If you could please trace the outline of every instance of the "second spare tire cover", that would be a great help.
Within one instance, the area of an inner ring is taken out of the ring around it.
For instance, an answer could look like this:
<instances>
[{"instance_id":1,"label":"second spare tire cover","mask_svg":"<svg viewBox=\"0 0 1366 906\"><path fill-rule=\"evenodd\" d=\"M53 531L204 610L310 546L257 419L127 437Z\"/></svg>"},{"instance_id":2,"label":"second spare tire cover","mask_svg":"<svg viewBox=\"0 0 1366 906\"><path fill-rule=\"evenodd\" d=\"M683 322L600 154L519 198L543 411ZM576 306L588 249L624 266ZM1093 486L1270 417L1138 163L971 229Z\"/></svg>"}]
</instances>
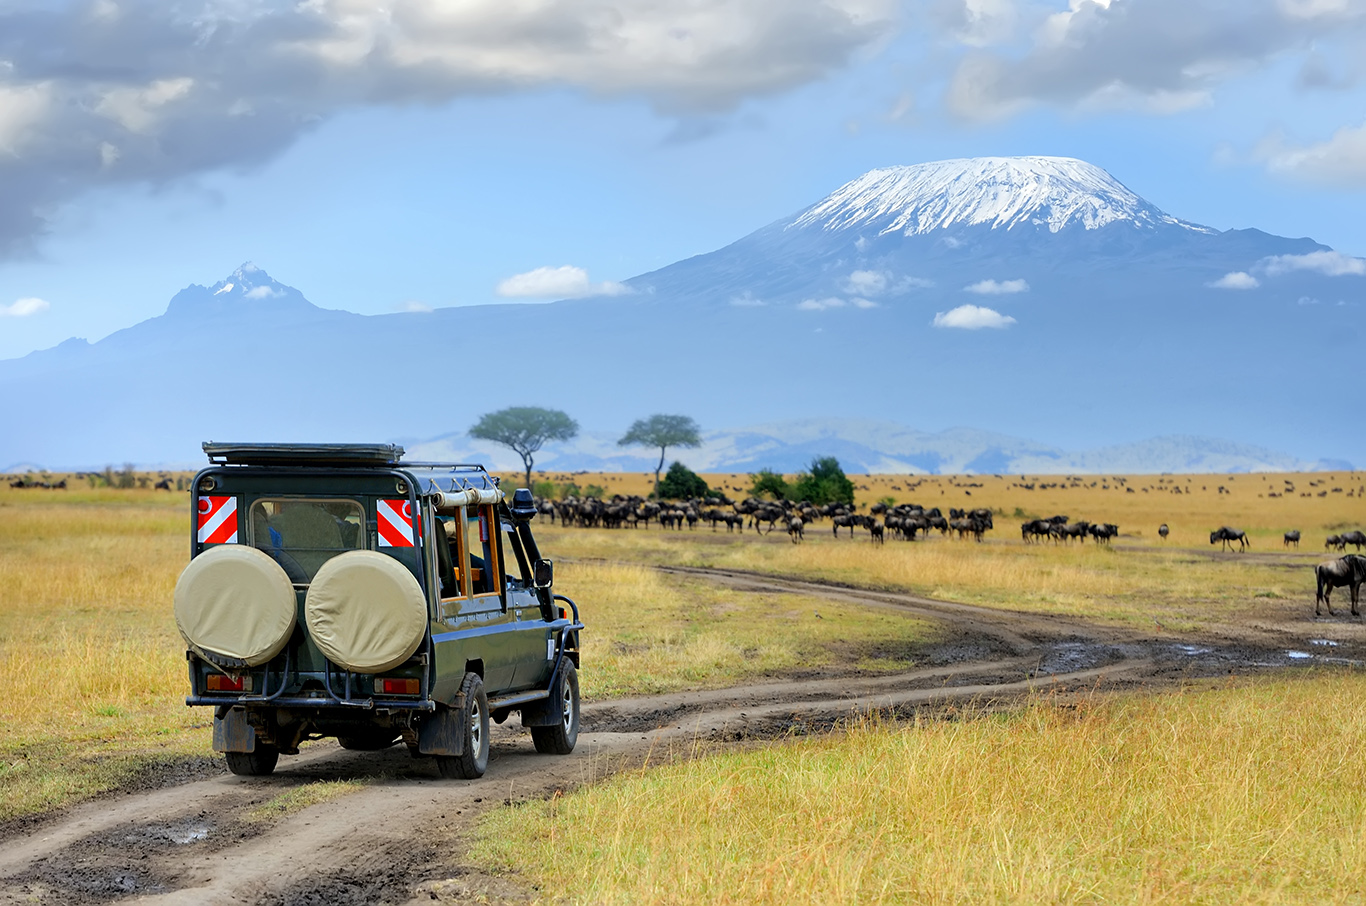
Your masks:
<instances>
[{"instance_id":1,"label":"second spare tire cover","mask_svg":"<svg viewBox=\"0 0 1366 906\"><path fill-rule=\"evenodd\" d=\"M192 650L224 667L255 666L268 662L285 647L295 626L297 601L293 585L283 568L266 553L246 545L225 544L212 547L193 558L178 578L174 593L174 613L177 626Z\"/></svg>"},{"instance_id":2,"label":"second spare tire cover","mask_svg":"<svg viewBox=\"0 0 1366 906\"><path fill-rule=\"evenodd\" d=\"M405 662L423 642L428 623L426 598L413 574L395 559L374 551L357 550L337 555L322 565L309 586L305 604L305 620L309 632L316 645L332 662L357 673L380 673Z\"/></svg>"}]
</instances>

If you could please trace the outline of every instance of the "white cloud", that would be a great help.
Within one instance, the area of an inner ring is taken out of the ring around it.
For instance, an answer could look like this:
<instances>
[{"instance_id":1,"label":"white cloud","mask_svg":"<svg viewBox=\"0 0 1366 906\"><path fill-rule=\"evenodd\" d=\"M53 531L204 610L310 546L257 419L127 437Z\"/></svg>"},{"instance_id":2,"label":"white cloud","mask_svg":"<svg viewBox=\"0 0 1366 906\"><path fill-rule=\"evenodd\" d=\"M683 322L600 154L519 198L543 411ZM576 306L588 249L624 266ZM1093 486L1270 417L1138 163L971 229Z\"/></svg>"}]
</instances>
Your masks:
<instances>
[{"instance_id":1,"label":"white cloud","mask_svg":"<svg viewBox=\"0 0 1366 906\"><path fill-rule=\"evenodd\" d=\"M749 290L743 293L733 297L729 301L730 305L738 307L762 307L766 305L765 301L756 297Z\"/></svg>"},{"instance_id":2,"label":"white cloud","mask_svg":"<svg viewBox=\"0 0 1366 906\"><path fill-rule=\"evenodd\" d=\"M0 255L22 252L67 200L91 190L123 183L160 184L231 167L253 167L277 155L321 122L349 110L378 106L403 107L524 91L562 90L640 100L668 116L704 117L728 114L749 101L819 81L893 36L903 12L901 0L514 0L304 0L297 2L226 0L180 3L87 0L79 3L0 3Z\"/></svg>"},{"instance_id":3,"label":"white cloud","mask_svg":"<svg viewBox=\"0 0 1366 906\"><path fill-rule=\"evenodd\" d=\"M1312 271L1328 276L1366 276L1366 259L1348 256L1336 251L1317 251L1301 255L1272 256L1262 260L1259 265L1269 276L1277 276L1296 271Z\"/></svg>"},{"instance_id":4,"label":"white cloud","mask_svg":"<svg viewBox=\"0 0 1366 906\"><path fill-rule=\"evenodd\" d=\"M999 281L992 279L986 279L974 284L964 287L964 291L986 295L999 295L1021 293L1029 290L1029 286L1026 280L1022 279Z\"/></svg>"},{"instance_id":5,"label":"white cloud","mask_svg":"<svg viewBox=\"0 0 1366 906\"><path fill-rule=\"evenodd\" d=\"M956 328L972 330L984 328L1002 329L1018 322L1012 317L1004 315L992 309L966 303L947 312L936 313L932 326L939 328Z\"/></svg>"},{"instance_id":6,"label":"white cloud","mask_svg":"<svg viewBox=\"0 0 1366 906\"><path fill-rule=\"evenodd\" d=\"M797 309L805 311L818 311L845 307L846 303L844 299L837 297L828 297L823 299L808 299L801 302L797 305Z\"/></svg>"},{"instance_id":7,"label":"white cloud","mask_svg":"<svg viewBox=\"0 0 1366 906\"><path fill-rule=\"evenodd\" d=\"M620 295L630 292L629 287L617 282L592 283L585 269L568 265L559 267L542 267L507 278L497 285L496 292L501 297L516 297L560 299L607 295Z\"/></svg>"},{"instance_id":8,"label":"white cloud","mask_svg":"<svg viewBox=\"0 0 1366 906\"><path fill-rule=\"evenodd\" d=\"M854 307L862 309L868 309L878 307L877 303L865 298L859 297L854 297L849 300Z\"/></svg>"},{"instance_id":9,"label":"white cloud","mask_svg":"<svg viewBox=\"0 0 1366 906\"><path fill-rule=\"evenodd\" d=\"M854 270L846 280L844 291L848 293L866 296L878 295L887 288L890 275L886 271Z\"/></svg>"},{"instance_id":10,"label":"white cloud","mask_svg":"<svg viewBox=\"0 0 1366 906\"><path fill-rule=\"evenodd\" d=\"M1216 0L1069 0L1067 10L1057 11L1054 3L1017 3L1011 13L1024 20L996 35L947 29L967 50L950 79L945 99L950 110L964 117L985 119L1009 116L1043 103L1086 112L1121 109L1166 115L1209 104L1219 85L1297 52L1360 30L1366 19L1366 5L1357 0ZM944 4L968 9L982 0L943 0ZM1022 47L1018 35L1033 32Z\"/></svg>"},{"instance_id":11,"label":"white cloud","mask_svg":"<svg viewBox=\"0 0 1366 906\"><path fill-rule=\"evenodd\" d=\"M1297 304L1301 306L1318 305L1322 303L1319 299L1307 296L1302 296L1297 300Z\"/></svg>"},{"instance_id":12,"label":"white cloud","mask_svg":"<svg viewBox=\"0 0 1366 906\"><path fill-rule=\"evenodd\" d=\"M1356 188L1366 187L1366 123L1360 126L1340 128L1330 139L1323 142L1299 146L1287 144L1283 136L1275 134L1262 141L1254 151L1254 157L1262 161L1269 173L1310 184Z\"/></svg>"},{"instance_id":13,"label":"white cloud","mask_svg":"<svg viewBox=\"0 0 1366 906\"><path fill-rule=\"evenodd\" d=\"M1239 271L1228 273L1207 285L1213 288L1240 290L1247 290L1254 289L1260 286L1260 281L1248 273Z\"/></svg>"},{"instance_id":14,"label":"white cloud","mask_svg":"<svg viewBox=\"0 0 1366 906\"><path fill-rule=\"evenodd\" d=\"M406 313L429 313L433 311L433 307L417 300L407 300L396 307L398 311Z\"/></svg>"},{"instance_id":15,"label":"white cloud","mask_svg":"<svg viewBox=\"0 0 1366 906\"><path fill-rule=\"evenodd\" d=\"M7 317L25 317L37 314L48 310L51 306L46 300L35 297L19 298L11 305L0 305L0 316Z\"/></svg>"},{"instance_id":16,"label":"white cloud","mask_svg":"<svg viewBox=\"0 0 1366 906\"><path fill-rule=\"evenodd\" d=\"M267 285L262 285L254 288L245 293L245 298L250 299L259 299L270 298L283 294L279 290Z\"/></svg>"}]
</instances>

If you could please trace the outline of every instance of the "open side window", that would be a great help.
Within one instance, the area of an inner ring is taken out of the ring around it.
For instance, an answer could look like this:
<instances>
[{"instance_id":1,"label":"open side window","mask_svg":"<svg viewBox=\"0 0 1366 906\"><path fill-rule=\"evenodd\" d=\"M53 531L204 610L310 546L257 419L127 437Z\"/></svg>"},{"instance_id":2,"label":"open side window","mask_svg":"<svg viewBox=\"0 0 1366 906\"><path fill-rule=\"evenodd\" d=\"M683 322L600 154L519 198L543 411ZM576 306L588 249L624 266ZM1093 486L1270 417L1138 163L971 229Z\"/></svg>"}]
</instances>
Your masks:
<instances>
[{"instance_id":1,"label":"open side window","mask_svg":"<svg viewBox=\"0 0 1366 906\"><path fill-rule=\"evenodd\" d=\"M441 596L444 602L454 599L489 600L496 599L500 607L505 584L500 544L496 534L497 518L491 505L475 507L463 507L455 517L444 517L437 522L438 573L441 578Z\"/></svg>"}]
</instances>

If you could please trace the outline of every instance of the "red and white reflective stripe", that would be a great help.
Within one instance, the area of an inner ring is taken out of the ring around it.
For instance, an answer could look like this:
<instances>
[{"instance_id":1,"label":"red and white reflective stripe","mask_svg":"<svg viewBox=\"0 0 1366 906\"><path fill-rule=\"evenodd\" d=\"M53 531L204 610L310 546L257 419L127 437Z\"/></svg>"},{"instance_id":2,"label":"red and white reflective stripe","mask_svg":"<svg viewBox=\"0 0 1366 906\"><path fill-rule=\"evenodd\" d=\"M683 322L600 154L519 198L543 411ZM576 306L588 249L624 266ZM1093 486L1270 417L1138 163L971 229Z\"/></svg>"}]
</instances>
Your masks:
<instances>
[{"instance_id":1,"label":"red and white reflective stripe","mask_svg":"<svg viewBox=\"0 0 1366 906\"><path fill-rule=\"evenodd\" d=\"M377 502L379 547L414 547L412 501L406 499L382 499Z\"/></svg>"},{"instance_id":2,"label":"red and white reflective stripe","mask_svg":"<svg viewBox=\"0 0 1366 906\"><path fill-rule=\"evenodd\" d=\"M198 511L197 518L198 532L197 537L199 542L209 544L238 543L237 500L233 495L221 497L200 497L198 501Z\"/></svg>"}]
</instances>

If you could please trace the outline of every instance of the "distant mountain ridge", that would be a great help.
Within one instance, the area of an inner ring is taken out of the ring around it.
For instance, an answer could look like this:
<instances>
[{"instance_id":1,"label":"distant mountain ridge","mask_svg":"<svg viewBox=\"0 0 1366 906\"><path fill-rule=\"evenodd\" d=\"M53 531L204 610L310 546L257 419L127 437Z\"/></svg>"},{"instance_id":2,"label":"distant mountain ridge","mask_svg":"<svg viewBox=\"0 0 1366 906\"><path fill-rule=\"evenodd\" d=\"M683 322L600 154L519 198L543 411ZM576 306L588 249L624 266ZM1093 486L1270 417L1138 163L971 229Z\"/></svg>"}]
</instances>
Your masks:
<instances>
[{"instance_id":1,"label":"distant mountain ridge","mask_svg":"<svg viewBox=\"0 0 1366 906\"><path fill-rule=\"evenodd\" d=\"M815 457L835 455L847 472L865 474L1122 474L1157 472L1196 473L1286 472L1352 468L1350 462L1305 460L1250 445L1197 437L1165 437L1085 451L1068 451L1031 441L968 428L956 428L934 433L918 431L900 424L866 419L810 418L735 429L704 432L701 448L670 450L669 461L678 460L698 472L752 473L766 467L789 474L806 469ZM537 455L537 471L651 471L658 460L645 451L617 446L615 435L589 432L569 442L547 447ZM520 469L520 459L505 448L457 434L432 439L403 441L413 460L479 461L495 469Z\"/></svg>"},{"instance_id":2,"label":"distant mountain ridge","mask_svg":"<svg viewBox=\"0 0 1366 906\"><path fill-rule=\"evenodd\" d=\"M512 404L561 408L603 437L654 411L688 413L705 425L782 425L789 437L759 429L718 434L717 462L789 469L821 451L878 471L1148 471L1253 468L1352 460L1366 447L1366 424L1350 415L1351 370L1366 329L1366 263L1306 238L1283 238L1254 229L1215 231L1169 215L1090 163L1060 158L984 158L872 170L810 206L717 249L629 279L630 294L535 305L493 305L369 316L314 305L300 292L248 263L211 286L192 285L175 294L165 313L91 343L75 339L0 365L0 392L8 402L0 462L64 466L197 461L201 439L357 441L458 436L484 413ZM919 438L911 425L989 427L1001 441L954 440L957 428ZM848 422L833 434L802 434L799 423L834 424L827 416L882 424L870 434Z\"/></svg>"}]
</instances>

